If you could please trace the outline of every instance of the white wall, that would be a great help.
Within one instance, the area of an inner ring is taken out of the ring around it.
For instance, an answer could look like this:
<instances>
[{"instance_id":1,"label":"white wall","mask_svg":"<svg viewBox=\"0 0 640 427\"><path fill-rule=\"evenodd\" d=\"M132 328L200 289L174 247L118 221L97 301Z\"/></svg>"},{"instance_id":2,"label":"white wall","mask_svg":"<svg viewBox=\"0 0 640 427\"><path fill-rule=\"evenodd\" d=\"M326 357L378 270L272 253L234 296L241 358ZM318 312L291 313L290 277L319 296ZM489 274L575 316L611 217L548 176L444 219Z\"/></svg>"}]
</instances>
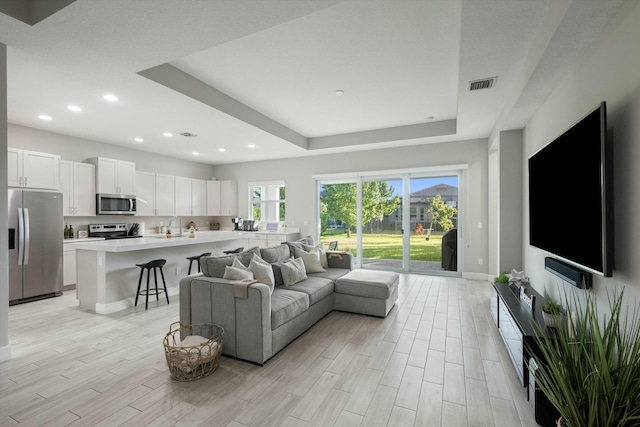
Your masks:
<instances>
[{"instance_id":1,"label":"white wall","mask_svg":"<svg viewBox=\"0 0 640 427\"><path fill-rule=\"evenodd\" d=\"M640 25L640 2L630 1L624 3L619 12L608 25L603 35L587 52L566 79L559 83L557 88L524 129L523 177L527 172L526 159L603 101L607 101L609 134L613 143L614 185L615 260L613 278L594 277L594 293L599 296L623 287L628 301L635 305L640 297L640 220L640 115ZM564 291L580 292L544 270L544 252L528 246L528 234L523 245L526 273L530 276L533 286L539 291L546 291L556 297L564 295ZM523 179L524 227L528 229L527 180ZM575 220L579 220L580 210L586 207L577 207L574 213ZM580 155L576 150L576 162Z\"/></svg>"},{"instance_id":2,"label":"white wall","mask_svg":"<svg viewBox=\"0 0 640 427\"><path fill-rule=\"evenodd\" d=\"M460 224L463 234L463 239L459 247L463 255L462 273L479 275L486 278L487 268L486 260L482 265L477 264L478 258L487 259L487 227L478 228L477 223L487 224L487 185L487 139L443 143L333 154L268 161L254 162L215 166L215 176L219 179L231 179L237 181L239 194L238 202L239 216L244 217L248 216L248 182L259 181L284 180L287 188L286 201L287 225L301 228L301 234L317 235L317 204L316 183L311 177L315 174L323 174L401 169L460 164L467 164L465 200L461 201L468 207L464 223Z\"/></svg>"}]
</instances>

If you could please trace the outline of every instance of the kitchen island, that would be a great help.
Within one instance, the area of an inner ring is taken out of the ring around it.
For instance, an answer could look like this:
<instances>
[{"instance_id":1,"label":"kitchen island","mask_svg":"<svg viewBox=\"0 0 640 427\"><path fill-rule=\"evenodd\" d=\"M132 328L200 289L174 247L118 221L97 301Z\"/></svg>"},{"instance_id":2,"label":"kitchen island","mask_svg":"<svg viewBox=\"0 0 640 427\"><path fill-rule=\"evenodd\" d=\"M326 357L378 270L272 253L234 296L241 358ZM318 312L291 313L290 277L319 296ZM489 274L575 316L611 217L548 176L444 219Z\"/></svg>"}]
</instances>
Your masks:
<instances>
[{"instance_id":1,"label":"kitchen island","mask_svg":"<svg viewBox=\"0 0 640 427\"><path fill-rule=\"evenodd\" d=\"M77 279L76 288L80 307L100 314L110 314L133 306L136 294L140 271L136 264L144 263L156 259L165 259L167 262L163 269L169 295L177 295L179 280L186 275L188 268L187 257L209 252L213 255L222 255L224 250L231 250L240 247L248 248L248 239L255 238L255 233L232 231L209 231L197 233L196 238L190 238L185 234L168 238L161 235L152 235L147 237L75 243L77 264L76 270ZM158 275L159 287L162 287L160 274ZM151 276L150 287L154 283Z\"/></svg>"}]
</instances>

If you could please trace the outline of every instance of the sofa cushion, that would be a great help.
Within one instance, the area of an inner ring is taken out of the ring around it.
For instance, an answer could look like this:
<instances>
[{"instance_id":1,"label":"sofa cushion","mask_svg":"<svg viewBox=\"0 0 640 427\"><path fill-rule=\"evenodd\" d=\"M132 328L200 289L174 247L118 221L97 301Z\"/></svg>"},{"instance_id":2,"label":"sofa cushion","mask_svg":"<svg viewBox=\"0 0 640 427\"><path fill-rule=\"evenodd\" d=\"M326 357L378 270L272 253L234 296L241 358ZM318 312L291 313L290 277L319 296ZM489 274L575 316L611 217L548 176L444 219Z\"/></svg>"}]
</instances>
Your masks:
<instances>
[{"instance_id":1,"label":"sofa cushion","mask_svg":"<svg viewBox=\"0 0 640 427\"><path fill-rule=\"evenodd\" d=\"M321 256L319 250L314 248L309 252L302 249L296 248L295 253L296 258L302 259L307 273L316 273L325 271L322 265L321 260Z\"/></svg>"},{"instance_id":2,"label":"sofa cushion","mask_svg":"<svg viewBox=\"0 0 640 427\"><path fill-rule=\"evenodd\" d=\"M262 259L269 263L281 262L291 257L291 254L288 246L280 244L272 247L262 248L260 250L260 255Z\"/></svg>"},{"instance_id":3,"label":"sofa cushion","mask_svg":"<svg viewBox=\"0 0 640 427\"><path fill-rule=\"evenodd\" d=\"M321 300L333 293L334 289L334 284L333 280L321 277L308 277L308 278L287 288L287 289L302 292L309 296L309 306L312 306Z\"/></svg>"},{"instance_id":4,"label":"sofa cushion","mask_svg":"<svg viewBox=\"0 0 640 427\"><path fill-rule=\"evenodd\" d=\"M201 270L204 276L220 278L223 278L225 271L225 266L231 266L233 262L236 257L235 255L228 255L224 256L217 256L203 257L201 260Z\"/></svg>"},{"instance_id":5,"label":"sofa cushion","mask_svg":"<svg viewBox=\"0 0 640 427\"><path fill-rule=\"evenodd\" d=\"M338 293L378 299L385 299L389 298L397 287L399 274L394 272L380 271L360 269L355 269L335 281L335 292Z\"/></svg>"},{"instance_id":6,"label":"sofa cushion","mask_svg":"<svg viewBox=\"0 0 640 427\"><path fill-rule=\"evenodd\" d=\"M335 281L346 274L352 270L341 268L328 268L326 271L318 273L308 273L307 276L310 277L320 277L329 279Z\"/></svg>"},{"instance_id":7,"label":"sofa cushion","mask_svg":"<svg viewBox=\"0 0 640 427\"><path fill-rule=\"evenodd\" d=\"M203 257L200 261L202 274L209 277L223 278L226 266L231 266L236 257L245 267L248 267L254 253L260 256L260 248L256 246L238 254L234 254L218 256Z\"/></svg>"},{"instance_id":8,"label":"sofa cushion","mask_svg":"<svg viewBox=\"0 0 640 427\"><path fill-rule=\"evenodd\" d=\"M282 263L280 267L282 274L283 281L285 286L289 286L299 282L307 278L304 263L301 258L297 258L290 261L291 262Z\"/></svg>"},{"instance_id":9,"label":"sofa cushion","mask_svg":"<svg viewBox=\"0 0 640 427\"><path fill-rule=\"evenodd\" d=\"M298 292L283 288L276 288L271 297L271 329L274 330L301 314L309 308L309 296L302 292Z\"/></svg>"}]
</instances>

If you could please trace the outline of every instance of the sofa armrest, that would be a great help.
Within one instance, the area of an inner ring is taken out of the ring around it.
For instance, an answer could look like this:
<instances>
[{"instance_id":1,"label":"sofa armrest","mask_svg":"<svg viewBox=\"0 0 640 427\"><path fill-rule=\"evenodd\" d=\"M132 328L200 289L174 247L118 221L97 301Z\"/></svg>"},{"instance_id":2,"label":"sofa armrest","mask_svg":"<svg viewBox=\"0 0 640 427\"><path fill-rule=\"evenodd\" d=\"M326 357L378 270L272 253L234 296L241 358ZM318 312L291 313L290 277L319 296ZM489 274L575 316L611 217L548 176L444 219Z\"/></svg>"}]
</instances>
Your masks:
<instances>
[{"instance_id":1,"label":"sofa armrest","mask_svg":"<svg viewBox=\"0 0 640 427\"><path fill-rule=\"evenodd\" d=\"M248 288L247 299L234 297L233 285L235 281L203 276L189 276L180 280L180 321L187 324L200 323L213 323L222 326L225 330L223 340L223 354L262 364L266 360L272 355L271 320L271 303L268 285L257 283L253 284Z\"/></svg>"},{"instance_id":2,"label":"sofa armrest","mask_svg":"<svg viewBox=\"0 0 640 427\"><path fill-rule=\"evenodd\" d=\"M353 256L350 252L330 251L326 251L328 264L329 268L337 268L353 270L354 266L354 260Z\"/></svg>"}]
</instances>

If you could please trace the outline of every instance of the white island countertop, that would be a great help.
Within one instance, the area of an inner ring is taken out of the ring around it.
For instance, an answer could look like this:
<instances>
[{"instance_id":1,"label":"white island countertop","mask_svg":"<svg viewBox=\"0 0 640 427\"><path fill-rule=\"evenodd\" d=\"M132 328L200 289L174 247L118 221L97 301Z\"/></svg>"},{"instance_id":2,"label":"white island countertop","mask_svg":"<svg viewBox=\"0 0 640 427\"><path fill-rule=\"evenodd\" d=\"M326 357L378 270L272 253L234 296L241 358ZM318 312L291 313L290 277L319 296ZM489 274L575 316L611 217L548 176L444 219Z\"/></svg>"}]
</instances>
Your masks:
<instances>
[{"instance_id":1,"label":"white island countertop","mask_svg":"<svg viewBox=\"0 0 640 427\"><path fill-rule=\"evenodd\" d=\"M208 231L196 233L196 238L191 238L185 233L181 236L174 236L167 238L161 235L153 235L137 238L105 240L102 241L80 242L74 244L75 248L79 250L84 250L110 252L128 252L142 250L172 247L215 242L220 242L245 238L254 238L256 233L250 232L228 231Z\"/></svg>"}]
</instances>

